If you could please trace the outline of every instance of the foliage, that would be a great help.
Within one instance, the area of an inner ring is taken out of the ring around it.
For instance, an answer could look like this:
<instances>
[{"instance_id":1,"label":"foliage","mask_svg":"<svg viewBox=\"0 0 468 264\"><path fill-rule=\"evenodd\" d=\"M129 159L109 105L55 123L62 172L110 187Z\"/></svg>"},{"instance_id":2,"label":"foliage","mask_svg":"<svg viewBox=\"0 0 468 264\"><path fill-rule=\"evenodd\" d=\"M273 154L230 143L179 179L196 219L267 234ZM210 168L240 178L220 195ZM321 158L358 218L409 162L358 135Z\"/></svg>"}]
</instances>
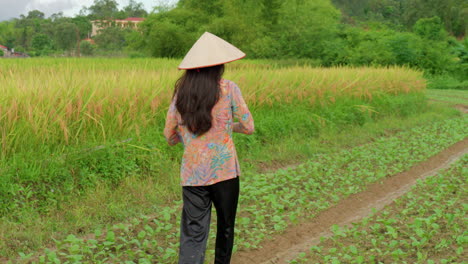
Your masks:
<instances>
[{"instance_id":1,"label":"foliage","mask_svg":"<svg viewBox=\"0 0 468 264\"><path fill-rule=\"evenodd\" d=\"M113 26L100 30L100 34L94 37L94 39L99 49L104 50L110 51L121 50L125 45L126 35L130 30L126 28L122 28Z\"/></svg>"},{"instance_id":2,"label":"foliage","mask_svg":"<svg viewBox=\"0 0 468 264\"><path fill-rule=\"evenodd\" d=\"M277 39L280 44L283 57L308 58L319 58L324 48L324 42L333 38L339 19L339 12L331 5L329 1L300 1L292 0L290 1L283 1L283 7L279 14L278 25L278 31L273 34L273 38Z\"/></svg>"},{"instance_id":3,"label":"foliage","mask_svg":"<svg viewBox=\"0 0 468 264\"><path fill-rule=\"evenodd\" d=\"M442 22L440 18L436 16L437 17L429 18L423 18L418 20L415 24L413 28L413 30L415 33L423 38L436 41L441 41L446 40L447 36L447 34L444 29L443 26Z\"/></svg>"},{"instance_id":4,"label":"foliage","mask_svg":"<svg viewBox=\"0 0 468 264\"><path fill-rule=\"evenodd\" d=\"M73 48L76 44L78 40L77 36L78 34L78 30L77 26L73 23L69 22L64 22L66 23L61 23L57 25L57 28L55 33L55 37L56 43L58 48L64 50L69 50Z\"/></svg>"},{"instance_id":5,"label":"foliage","mask_svg":"<svg viewBox=\"0 0 468 264\"><path fill-rule=\"evenodd\" d=\"M118 10L117 3L113 0L96 0L88 9L84 9L81 15L78 15L72 18L64 17L62 13L52 14L48 19L40 10L32 10L26 15L21 15L20 18L9 21L0 22L0 44L16 50L22 50L33 55L47 55L52 53L56 54L60 52L70 55L79 41L88 37L91 31L91 20L108 17L126 18L129 16L145 16L146 12L143 8L142 4L131 0L122 10ZM120 42L116 45L111 45L109 43L103 46L109 46L113 52L116 46L123 51L123 46ZM32 40L36 38L34 46ZM46 37L49 40L45 41ZM44 43L40 44L41 40ZM38 45L41 46L38 50Z\"/></svg>"},{"instance_id":6,"label":"foliage","mask_svg":"<svg viewBox=\"0 0 468 264\"><path fill-rule=\"evenodd\" d=\"M91 32L91 20L109 18L123 19L130 16L147 16L146 20L138 25L138 30L106 29L103 35L96 36L97 49L95 55L124 55L181 58L203 32L209 31L236 45L251 58L294 60L314 60L316 64L325 66L344 65L376 65L380 66L405 65L424 70L427 76L444 75L463 83L468 75L466 41L457 39L448 35L462 36L459 25L463 24L462 14L468 9L460 0L443 1L431 0L424 4L419 0L355 0L351 1L333 0L334 4L342 10L341 14L328 0L267 0L225 0L207 1L183 0L172 6L156 6L151 14L147 14L142 4L132 0L120 10L115 0L95 0L89 8L84 8L79 16L68 18L59 13L46 18L42 12L34 10L16 20L0 22L0 43L11 48L19 48L37 55L45 55L59 51L72 56L77 43ZM33 37L46 34L50 38L49 48L43 51L32 46Z\"/></svg>"},{"instance_id":7,"label":"foliage","mask_svg":"<svg viewBox=\"0 0 468 264\"><path fill-rule=\"evenodd\" d=\"M92 26L88 18L83 16L77 16L73 18L72 17L71 22L75 24L77 28L79 33L80 39L83 39L88 37L89 32L91 32Z\"/></svg>"},{"instance_id":8,"label":"foliage","mask_svg":"<svg viewBox=\"0 0 468 264\"><path fill-rule=\"evenodd\" d=\"M95 19L110 19L115 17L115 15L118 11L118 3L114 0L94 0L94 2L91 6L87 8L87 12L88 11L90 16L91 16Z\"/></svg>"},{"instance_id":9,"label":"foliage","mask_svg":"<svg viewBox=\"0 0 468 264\"><path fill-rule=\"evenodd\" d=\"M180 73L176 69L177 60L67 60L36 59L32 60L7 61L1 65L12 73L5 76L0 87L3 97L0 109L0 135L9 135L1 138L1 152L2 175L6 175L3 183L14 181L16 172L24 176L15 186L28 188L38 201L48 201L60 193L64 194L85 191L99 179L118 184L123 177L145 169L147 165L137 159L125 161L120 160L132 156L133 143L123 144L121 148L104 149L89 156L84 149L93 149L100 145L117 144L128 139L140 140L151 139L145 149L151 152L158 152L158 158L172 160L162 152L166 144L160 133L173 85ZM317 133L320 122L338 128L349 125L361 125L389 114L407 116L425 107L424 98L421 94L424 84L421 73L402 68L383 69L357 68L316 69L307 67L276 68L237 63L226 77L236 80L252 110L265 109L254 114L269 112L290 112L281 110L271 110L274 106L303 104L297 122L287 124L287 120L260 117L258 133L251 139L259 142L271 140L286 134L290 130ZM55 189L54 193L46 192L45 186ZM276 129L281 121L284 131ZM309 116L322 116L316 121ZM31 155L31 146L38 146ZM101 165L99 160L110 160ZM393 98L397 95L402 95L399 100ZM8 192L0 191L2 197ZM38 202L37 206L42 207L43 202ZM50 158L49 153L54 153L54 158ZM296 124L303 122L302 128ZM40 95L30 91L39 91ZM6 207L10 203L1 203Z\"/></svg>"},{"instance_id":10,"label":"foliage","mask_svg":"<svg viewBox=\"0 0 468 264\"><path fill-rule=\"evenodd\" d=\"M88 41L84 40L80 42L80 51L82 55L88 56L92 56L94 54L95 50L95 46Z\"/></svg>"},{"instance_id":11,"label":"foliage","mask_svg":"<svg viewBox=\"0 0 468 264\"><path fill-rule=\"evenodd\" d=\"M151 55L155 57L179 57L183 56L192 43L190 43L185 30L179 26L165 22L154 24L152 28L152 32L149 36L148 42L152 44L149 48ZM178 43L175 45L172 43Z\"/></svg>"},{"instance_id":12,"label":"foliage","mask_svg":"<svg viewBox=\"0 0 468 264\"><path fill-rule=\"evenodd\" d=\"M381 212L376 213L349 227L333 226L334 235L329 238L323 238L320 244L312 247L308 255L303 254L301 258L290 263L372 263L377 262L388 263L392 262L421 263L463 263L466 240L466 210L462 209L466 206L466 188L468 155L464 155L460 160L447 169L423 181L419 181L411 191L399 198L391 205Z\"/></svg>"},{"instance_id":13,"label":"foliage","mask_svg":"<svg viewBox=\"0 0 468 264\"><path fill-rule=\"evenodd\" d=\"M357 20L362 20L366 22L378 21L380 23L384 23L396 29L406 29L410 30L414 27L418 20L438 16L445 27L445 30L458 37L464 37L467 31L466 17L468 13L468 5L466 1L462 0L350 0L332 0L333 3L343 11L345 20L347 23L355 24Z\"/></svg>"},{"instance_id":14,"label":"foliage","mask_svg":"<svg viewBox=\"0 0 468 264\"><path fill-rule=\"evenodd\" d=\"M468 80L461 81L449 75L438 75L434 76L429 76L428 79L428 88L431 89L451 89L468 90ZM459 102L462 103L464 102Z\"/></svg>"},{"instance_id":15,"label":"foliage","mask_svg":"<svg viewBox=\"0 0 468 264\"><path fill-rule=\"evenodd\" d=\"M130 0L127 6L124 7L122 11L123 12L125 13L125 16L130 17L146 17L148 14L146 10L144 8L142 3L139 3L134 0Z\"/></svg>"},{"instance_id":16,"label":"foliage","mask_svg":"<svg viewBox=\"0 0 468 264\"><path fill-rule=\"evenodd\" d=\"M38 34L33 37L32 42L32 47L38 56L43 55L48 55L52 50L52 40L45 34Z\"/></svg>"},{"instance_id":17,"label":"foliage","mask_svg":"<svg viewBox=\"0 0 468 264\"><path fill-rule=\"evenodd\" d=\"M246 250L258 247L259 243L273 234L281 232L290 225L296 223L302 218L312 218L324 210L350 195L362 191L369 184L405 170L465 137L464 126L466 119L462 117L425 125L384 137L377 138L371 143L326 154L313 153L308 161L293 168L279 170L273 173L243 176L242 185L243 194L240 198L238 217L236 224L236 249ZM95 230L90 239L79 238L72 234L55 242L56 250L43 251L41 263L77 258L83 263L118 262L131 261L138 259L142 262L175 263L177 258L178 224L180 220L180 201L172 201L167 206L159 207L157 213L150 216L136 217L124 223L119 223ZM398 228L384 229L396 222L383 218L375 231L379 237L377 245L386 245L387 238L394 239L392 234L399 233ZM423 208L436 205L449 210L453 207L429 199L434 192L426 192L427 197L420 202L404 203L416 208ZM455 184L446 184L440 181L435 181L434 188L437 199L443 200L443 194L453 192ZM342 233L361 237L360 242L372 242L362 238L363 232L344 232L335 227L335 232L340 234L333 240L339 242ZM416 213L426 214L434 221L432 210L409 210L405 214L410 216ZM420 220L421 226L410 224L409 233L418 228L434 228L439 232L445 229L423 224ZM458 237L463 229L450 224L450 233ZM431 252L424 247L413 247L423 254ZM463 178L451 176L455 181L461 183ZM396 255L398 260L405 260L405 255ZM209 241L213 242L215 232L211 232ZM25 261L33 255L23 254ZM432 237L435 232L422 234ZM437 191L437 183L444 187ZM450 196L455 197L459 196L459 191ZM445 214L436 213L438 219ZM255 139L254 144L264 144ZM246 136L237 138L247 140ZM449 245L455 239L449 239ZM456 216L457 221L463 219ZM214 252L208 252L208 257ZM383 224L384 231L380 230ZM395 255L389 252L390 257ZM347 251L347 247L341 249Z\"/></svg>"}]
</instances>

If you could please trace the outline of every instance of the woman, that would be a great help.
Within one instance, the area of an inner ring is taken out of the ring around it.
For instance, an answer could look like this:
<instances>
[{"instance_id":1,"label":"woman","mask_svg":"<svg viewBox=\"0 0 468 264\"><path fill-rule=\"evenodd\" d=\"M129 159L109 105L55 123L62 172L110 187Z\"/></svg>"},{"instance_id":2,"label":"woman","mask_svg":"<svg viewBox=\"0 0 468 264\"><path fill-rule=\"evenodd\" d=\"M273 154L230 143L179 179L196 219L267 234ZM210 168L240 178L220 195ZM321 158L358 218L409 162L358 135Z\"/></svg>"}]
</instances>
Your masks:
<instances>
[{"instance_id":1,"label":"woman","mask_svg":"<svg viewBox=\"0 0 468 264\"><path fill-rule=\"evenodd\" d=\"M240 168L234 144L232 138L232 132L252 134L254 130L254 121L237 85L233 82L221 78L224 71L224 64L245 57L244 53L225 41L210 33L205 32L186 55L179 67L186 70L182 77L176 82L173 98L168 111L164 133L169 144L174 145L181 141L184 146L181 170L181 180L183 199L183 209L182 213L179 258L179 264L203 264L210 222L212 203L215 207L217 212L217 230L215 254L215 263L230 263L233 245L235 219L239 193L239 184ZM233 122L233 118L237 118L239 122Z\"/></svg>"}]
</instances>

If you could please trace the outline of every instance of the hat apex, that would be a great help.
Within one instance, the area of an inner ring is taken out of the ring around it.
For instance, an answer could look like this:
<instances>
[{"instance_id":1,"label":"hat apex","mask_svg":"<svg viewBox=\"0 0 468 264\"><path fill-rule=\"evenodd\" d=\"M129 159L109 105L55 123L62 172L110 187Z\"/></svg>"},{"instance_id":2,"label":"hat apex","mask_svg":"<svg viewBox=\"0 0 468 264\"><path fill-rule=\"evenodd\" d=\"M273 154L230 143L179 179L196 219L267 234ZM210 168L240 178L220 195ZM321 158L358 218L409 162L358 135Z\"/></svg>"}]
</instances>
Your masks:
<instances>
[{"instance_id":1,"label":"hat apex","mask_svg":"<svg viewBox=\"0 0 468 264\"><path fill-rule=\"evenodd\" d=\"M178 68L181 69L191 69L207 67L223 64L244 58L246 54L231 44L215 35L206 31L195 43L186 55L180 64Z\"/></svg>"}]
</instances>

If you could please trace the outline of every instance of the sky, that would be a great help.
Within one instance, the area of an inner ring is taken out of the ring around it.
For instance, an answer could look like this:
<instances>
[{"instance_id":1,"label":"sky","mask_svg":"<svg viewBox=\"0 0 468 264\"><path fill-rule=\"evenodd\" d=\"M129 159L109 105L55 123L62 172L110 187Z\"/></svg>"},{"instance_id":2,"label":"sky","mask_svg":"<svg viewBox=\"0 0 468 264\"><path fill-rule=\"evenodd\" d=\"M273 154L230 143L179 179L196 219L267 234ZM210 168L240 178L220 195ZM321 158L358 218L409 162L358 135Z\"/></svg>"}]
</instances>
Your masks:
<instances>
[{"instance_id":1,"label":"sky","mask_svg":"<svg viewBox=\"0 0 468 264\"><path fill-rule=\"evenodd\" d=\"M44 13L48 17L54 13L63 12L64 16L74 16L79 13L83 6L88 7L93 4L94 0L0 0L0 21L7 20L13 18L17 18L22 14L26 15L29 11L37 9ZM162 4L172 4L176 2L176 0L136 0L136 2L141 2L149 13L154 6ZM128 4L129 0L116 0L119 9L120 9Z\"/></svg>"}]
</instances>

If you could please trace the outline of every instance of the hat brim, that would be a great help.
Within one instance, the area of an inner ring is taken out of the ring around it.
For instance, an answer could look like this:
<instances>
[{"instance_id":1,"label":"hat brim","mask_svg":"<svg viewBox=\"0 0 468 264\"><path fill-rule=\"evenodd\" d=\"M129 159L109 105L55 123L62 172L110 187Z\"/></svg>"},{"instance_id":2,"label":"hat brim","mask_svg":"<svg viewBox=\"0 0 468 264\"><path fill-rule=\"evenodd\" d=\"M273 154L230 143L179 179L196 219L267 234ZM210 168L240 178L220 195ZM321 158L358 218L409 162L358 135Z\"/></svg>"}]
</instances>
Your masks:
<instances>
[{"instance_id":1,"label":"hat brim","mask_svg":"<svg viewBox=\"0 0 468 264\"><path fill-rule=\"evenodd\" d=\"M213 64L204 66L196 67L178 67L179 70L188 70L202 68L211 67L224 64L228 63L242 59L246 57L246 55L243 55L242 57L228 61L221 63Z\"/></svg>"}]
</instances>

